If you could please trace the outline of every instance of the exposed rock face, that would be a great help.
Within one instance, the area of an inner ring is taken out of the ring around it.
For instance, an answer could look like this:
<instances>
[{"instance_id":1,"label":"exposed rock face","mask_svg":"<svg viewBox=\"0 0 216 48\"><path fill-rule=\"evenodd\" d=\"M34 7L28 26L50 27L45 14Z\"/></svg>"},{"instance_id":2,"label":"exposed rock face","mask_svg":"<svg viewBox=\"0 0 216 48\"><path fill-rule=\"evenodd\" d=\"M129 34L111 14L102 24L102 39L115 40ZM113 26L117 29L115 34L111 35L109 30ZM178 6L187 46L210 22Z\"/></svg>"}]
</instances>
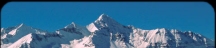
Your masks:
<instances>
[{"instance_id":1,"label":"exposed rock face","mask_svg":"<svg viewBox=\"0 0 216 48\"><path fill-rule=\"evenodd\" d=\"M145 30L131 26L126 26L122 25L114 20L110 17L104 14L102 14L96 21L91 23L85 27L84 26L80 26L76 24L73 22L65 27L60 29L55 32L49 32L37 29L27 26L23 24L18 25L18 26L6 28L1 28L1 48L214 48L214 42L211 40L200 34L189 31L185 32L182 32L175 29L169 29L161 28L149 30Z\"/></svg>"}]
</instances>

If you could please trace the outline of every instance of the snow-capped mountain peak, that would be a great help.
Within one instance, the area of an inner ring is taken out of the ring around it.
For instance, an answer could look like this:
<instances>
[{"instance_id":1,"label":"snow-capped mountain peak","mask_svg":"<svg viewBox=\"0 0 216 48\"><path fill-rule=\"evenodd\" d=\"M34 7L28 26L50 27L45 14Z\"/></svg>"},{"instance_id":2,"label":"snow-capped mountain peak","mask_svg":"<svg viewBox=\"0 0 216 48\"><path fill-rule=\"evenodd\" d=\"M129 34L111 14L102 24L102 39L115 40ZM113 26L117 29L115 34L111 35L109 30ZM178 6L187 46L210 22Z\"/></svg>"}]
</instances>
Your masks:
<instances>
[{"instance_id":1,"label":"snow-capped mountain peak","mask_svg":"<svg viewBox=\"0 0 216 48\"><path fill-rule=\"evenodd\" d=\"M110 27L110 28L114 27L123 26L117 22L107 15L105 14L101 14L97 20L94 21L96 22L90 23L91 24L87 25L87 29L91 32L95 32L96 30L100 30L102 28L106 27Z\"/></svg>"},{"instance_id":2,"label":"snow-capped mountain peak","mask_svg":"<svg viewBox=\"0 0 216 48\"><path fill-rule=\"evenodd\" d=\"M97 20L99 21L102 20L107 19L111 19L107 16L109 15L107 15L103 13L104 14L101 14Z\"/></svg>"},{"instance_id":3,"label":"snow-capped mountain peak","mask_svg":"<svg viewBox=\"0 0 216 48\"><path fill-rule=\"evenodd\" d=\"M99 17L94 23L107 24L120 24L117 22L113 19L107 15L105 14L101 14Z\"/></svg>"},{"instance_id":4,"label":"snow-capped mountain peak","mask_svg":"<svg viewBox=\"0 0 216 48\"><path fill-rule=\"evenodd\" d=\"M24 25L22 22L20 25L16 26L16 27L11 29L11 31L7 34L14 35L19 31L24 30L34 29L32 27Z\"/></svg>"},{"instance_id":5,"label":"snow-capped mountain peak","mask_svg":"<svg viewBox=\"0 0 216 48\"><path fill-rule=\"evenodd\" d=\"M73 21L72 23L64 27L65 28L76 28L76 25Z\"/></svg>"},{"instance_id":6,"label":"snow-capped mountain peak","mask_svg":"<svg viewBox=\"0 0 216 48\"><path fill-rule=\"evenodd\" d=\"M213 41L207 38L200 34L189 31L183 32L179 30L175 29L158 28L150 30L145 30L138 28L134 27L133 25L125 26L120 24L107 15L103 14L101 14L98 19L94 22L91 23L85 27L84 26L80 26L76 24L73 22L65 27L60 29L55 32L48 32L41 30L32 28L32 27L24 25L23 23L17 26L8 28L1 28L1 48L49 48L97 48L213 48L215 47Z\"/></svg>"}]
</instances>

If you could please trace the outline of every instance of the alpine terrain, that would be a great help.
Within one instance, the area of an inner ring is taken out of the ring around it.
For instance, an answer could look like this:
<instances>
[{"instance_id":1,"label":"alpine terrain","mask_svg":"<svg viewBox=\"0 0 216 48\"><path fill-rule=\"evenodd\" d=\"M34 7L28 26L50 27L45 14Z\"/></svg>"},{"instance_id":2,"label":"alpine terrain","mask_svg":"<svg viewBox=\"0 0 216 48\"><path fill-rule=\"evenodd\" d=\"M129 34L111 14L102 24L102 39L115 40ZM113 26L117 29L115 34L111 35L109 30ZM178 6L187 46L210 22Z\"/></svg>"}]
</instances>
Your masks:
<instances>
[{"instance_id":1,"label":"alpine terrain","mask_svg":"<svg viewBox=\"0 0 216 48\"><path fill-rule=\"evenodd\" d=\"M22 24L13 27L5 28L1 28L1 48L215 48L214 43L214 41L200 34L192 32L193 31L185 31L185 32L174 29L159 28L150 30L146 30L134 27L135 26L130 25L126 26L121 24L117 22L107 15L103 14L99 16L99 18L94 22L93 22L86 26L81 26L73 22L70 24L53 32L49 32L35 28Z\"/></svg>"}]
</instances>

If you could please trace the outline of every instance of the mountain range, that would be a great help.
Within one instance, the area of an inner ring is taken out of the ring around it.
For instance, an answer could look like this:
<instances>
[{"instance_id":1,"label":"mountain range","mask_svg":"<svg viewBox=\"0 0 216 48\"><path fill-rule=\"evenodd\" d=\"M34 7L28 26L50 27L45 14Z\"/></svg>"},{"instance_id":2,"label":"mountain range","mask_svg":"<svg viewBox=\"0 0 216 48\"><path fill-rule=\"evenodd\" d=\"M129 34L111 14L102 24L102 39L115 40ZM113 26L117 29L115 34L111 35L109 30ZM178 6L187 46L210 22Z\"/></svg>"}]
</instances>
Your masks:
<instances>
[{"instance_id":1,"label":"mountain range","mask_svg":"<svg viewBox=\"0 0 216 48\"><path fill-rule=\"evenodd\" d=\"M107 15L103 14L101 15L100 15L98 19L86 26L81 26L73 22L70 24L64 27L59 29L54 32L50 32L43 30L35 28L22 24L12 27L5 28L1 28L1 48L215 48L214 43L214 41L200 34L190 31L185 31L185 32L175 29L158 28L150 30L146 30L139 28L137 28L131 25L126 26L119 23Z\"/></svg>"}]
</instances>

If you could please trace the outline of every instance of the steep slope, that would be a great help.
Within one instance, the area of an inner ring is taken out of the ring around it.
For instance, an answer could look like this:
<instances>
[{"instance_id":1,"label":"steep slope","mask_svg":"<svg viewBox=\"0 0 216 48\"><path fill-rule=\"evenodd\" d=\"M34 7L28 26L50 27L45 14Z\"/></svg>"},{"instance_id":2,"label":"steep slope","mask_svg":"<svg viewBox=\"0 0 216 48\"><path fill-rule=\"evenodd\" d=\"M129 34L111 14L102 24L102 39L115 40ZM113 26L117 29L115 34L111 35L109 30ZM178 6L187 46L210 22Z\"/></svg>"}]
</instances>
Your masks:
<instances>
[{"instance_id":1,"label":"steep slope","mask_svg":"<svg viewBox=\"0 0 216 48\"><path fill-rule=\"evenodd\" d=\"M162 29L146 30L138 29L134 29L134 30L130 37L131 38L131 42L134 46L135 45L137 46L134 48L139 47L137 48L144 47L164 47L168 48L166 47L177 48L175 47L180 48L214 48L214 42L209 39L208 39L205 37L200 35L200 34L189 32L182 32L174 29L168 30L170 29L160 28ZM208 42L204 41L206 40L210 41ZM206 44L207 43L209 44Z\"/></svg>"},{"instance_id":2,"label":"steep slope","mask_svg":"<svg viewBox=\"0 0 216 48\"><path fill-rule=\"evenodd\" d=\"M92 39L93 40L93 44L95 44L95 47L98 48L138 48L159 47L164 48L162 47L168 48L166 47L177 48L175 47L179 48L183 47L184 48L206 48L210 47L210 48L214 47L214 44L212 40L208 39L205 37L200 35L200 34L188 32L183 32L173 29L170 30L168 29L163 28L159 29L148 30L144 30L137 28L136 28L132 26L125 26L120 24L112 19L113 18L108 17L108 15L102 14L96 21L90 24L87 28L91 28L89 30L94 32L95 35L94 36ZM208 40L208 42L205 41Z\"/></svg>"},{"instance_id":3,"label":"steep slope","mask_svg":"<svg viewBox=\"0 0 216 48\"><path fill-rule=\"evenodd\" d=\"M41 32L45 32L45 31L33 28L29 26L23 25L25 24L21 24L19 25L14 27L10 27L5 29L2 28L1 37L1 47L4 47L2 48L7 47L15 43L16 42L18 42L20 40L25 40L25 38L24 37L28 35L30 33L35 33L39 31ZM18 44L17 46L19 46Z\"/></svg>"},{"instance_id":4,"label":"steep slope","mask_svg":"<svg viewBox=\"0 0 216 48\"><path fill-rule=\"evenodd\" d=\"M145 30L131 26L132 25L126 26L122 25L114 20L110 17L107 15L104 14L100 15L98 19L86 26L87 27L78 25L73 22L63 28L59 29L54 32L48 32L43 30L37 29L27 26L23 24L18 25L18 26L6 28L1 28L1 48L214 48L214 42L206 37L200 34L189 31L184 32L174 29L170 29L160 28L149 30Z\"/></svg>"},{"instance_id":5,"label":"steep slope","mask_svg":"<svg viewBox=\"0 0 216 48\"><path fill-rule=\"evenodd\" d=\"M87 28L83 27L82 27L78 25L73 22L72 23L64 27L65 28L60 29L53 33L46 33L46 35L43 35L35 34L35 37L33 38L40 38L40 40L36 40L38 39L32 41L30 45L32 46L30 47L43 48L49 48L53 47L56 48L62 47L60 48L70 48L78 46L80 46L84 43L81 42L85 42L83 41L83 37L86 42L87 40L84 38L88 38L90 34L90 32L88 32ZM80 45L74 45L73 41L74 42L77 42L77 44L82 44ZM83 47L85 47L84 44Z\"/></svg>"},{"instance_id":6,"label":"steep slope","mask_svg":"<svg viewBox=\"0 0 216 48\"><path fill-rule=\"evenodd\" d=\"M2 43L6 44L9 43L13 43L22 37L28 34L28 33L35 32L35 29L32 28L28 26L26 26L22 24L19 25L14 27L7 28L2 30L1 35L1 37L2 41L1 39Z\"/></svg>"},{"instance_id":7,"label":"steep slope","mask_svg":"<svg viewBox=\"0 0 216 48\"><path fill-rule=\"evenodd\" d=\"M32 37L31 33L29 34L28 34L25 36L21 38L8 47L9 48L18 48L22 46L20 45L27 43L28 44L32 41L31 37ZM28 48L30 48L30 45L27 45Z\"/></svg>"},{"instance_id":8,"label":"steep slope","mask_svg":"<svg viewBox=\"0 0 216 48\"><path fill-rule=\"evenodd\" d=\"M93 44L95 44L95 47L98 48L114 48L117 47L112 45L118 45L118 47L124 47L122 48L130 47L130 44L125 44L128 43L129 43L129 33L132 32L132 29L128 28L130 27L124 26L122 25L117 22L111 18L104 14L102 14L97 20L89 25L90 26L86 28L94 28L92 29L93 30L89 29L90 31L94 31L94 35L95 34L92 39L93 40ZM96 29L98 30L95 30Z\"/></svg>"},{"instance_id":9,"label":"steep slope","mask_svg":"<svg viewBox=\"0 0 216 48\"><path fill-rule=\"evenodd\" d=\"M22 24L18 26L12 28L11 26L11 28L7 28L7 30L5 30L2 28L1 30L4 35L2 35L0 36L5 38L1 38L2 40L1 39L2 43L1 46L2 48L13 47L13 48L15 47L20 48L18 47L37 48L41 48L58 47L63 47L64 45L71 44L70 41L78 40L83 38L84 37L89 38L90 34L90 33L87 29L87 28L79 26L72 22L73 23L66 26L65 27L65 28L60 29L55 32L48 32L37 29L31 28L33 27L26 26ZM24 42L27 40L31 40L30 42L26 43ZM8 36L9 35L11 36Z\"/></svg>"},{"instance_id":10,"label":"steep slope","mask_svg":"<svg viewBox=\"0 0 216 48\"><path fill-rule=\"evenodd\" d=\"M88 28L83 27L78 25L73 22L71 22L73 23L68 25L64 28L56 31L57 32L61 35L65 37L62 37L63 42L64 41L69 41L62 44L63 45L67 45L65 44L70 45L71 43L70 42L74 40L78 40L83 38L86 37L90 36L90 32L86 29Z\"/></svg>"}]
</instances>

